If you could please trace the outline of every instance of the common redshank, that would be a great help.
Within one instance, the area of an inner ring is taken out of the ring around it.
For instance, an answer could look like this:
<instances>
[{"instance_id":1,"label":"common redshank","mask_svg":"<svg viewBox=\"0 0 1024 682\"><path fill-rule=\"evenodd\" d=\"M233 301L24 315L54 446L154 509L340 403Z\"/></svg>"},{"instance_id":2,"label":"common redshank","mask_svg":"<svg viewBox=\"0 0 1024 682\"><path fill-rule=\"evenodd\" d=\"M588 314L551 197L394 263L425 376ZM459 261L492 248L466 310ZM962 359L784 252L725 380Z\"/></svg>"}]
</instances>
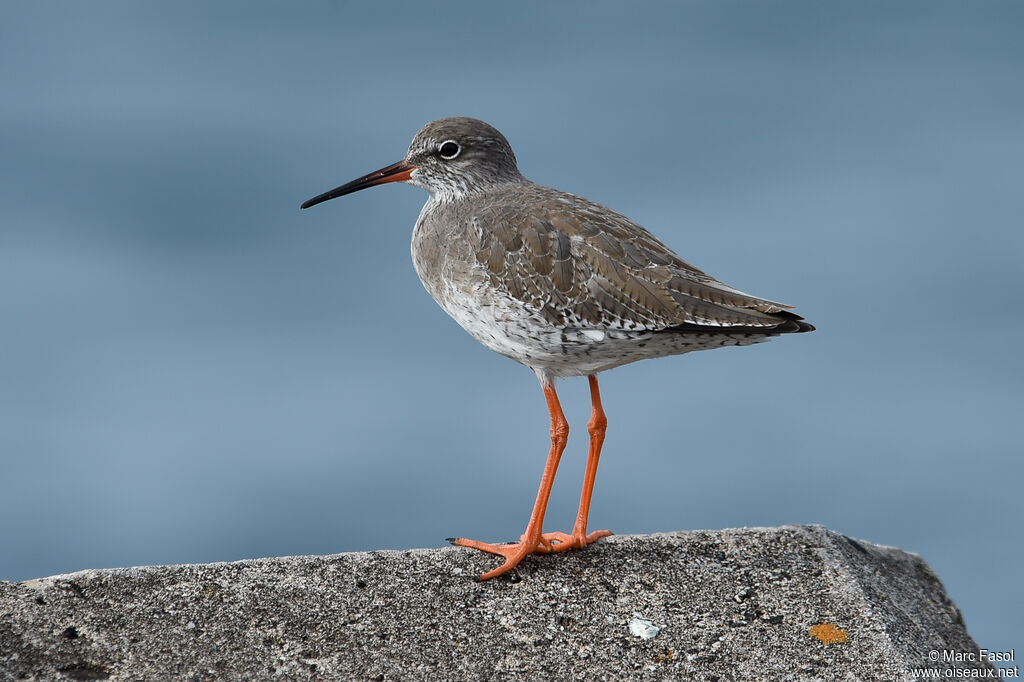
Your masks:
<instances>
[{"instance_id":1,"label":"common redshank","mask_svg":"<svg viewBox=\"0 0 1024 682\"><path fill-rule=\"evenodd\" d=\"M602 409L597 374L634 361L722 347L754 344L780 334L812 331L814 327L787 309L793 307L740 292L688 264L644 228L620 214L583 198L530 182L520 173L513 150L504 136L491 125L472 118L452 117L430 122L415 135L404 159L304 202L303 208L387 182L405 182L429 191L429 197L414 226L411 248L415 269L427 291L467 332L487 347L532 369L541 383L550 415L551 446L530 520L518 543L494 544L461 538L448 540L454 544L500 555L505 563L479 576L482 581L509 572L531 553L581 548L611 534L608 530L587 531L588 514L607 421ZM555 378L588 376L593 412L588 424L589 450L578 514L571 533L543 532L545 509L569 430L555 390Z\"/></svg>"}]
</instances>

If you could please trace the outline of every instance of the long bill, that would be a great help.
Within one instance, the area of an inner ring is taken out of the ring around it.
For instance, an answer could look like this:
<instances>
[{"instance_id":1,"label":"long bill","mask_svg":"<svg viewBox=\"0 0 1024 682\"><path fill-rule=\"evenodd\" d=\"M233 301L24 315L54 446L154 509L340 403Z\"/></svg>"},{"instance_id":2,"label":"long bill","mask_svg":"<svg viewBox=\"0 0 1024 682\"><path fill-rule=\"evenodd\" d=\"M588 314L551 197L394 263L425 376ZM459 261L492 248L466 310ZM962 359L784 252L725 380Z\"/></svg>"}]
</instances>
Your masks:
<instances>
[{"instance_id":1,"label":"long bill","mask_svg":"<svg viewBox=\"0 0 1024 682\"><path fill-rule=\"evenodd\" d=\"M370 187L381 184L408 180L413 172L417 167L403 160L363 176L343 185L305 201L301 206L302 210L320 203Z\"/></svg>"}]
</instances>

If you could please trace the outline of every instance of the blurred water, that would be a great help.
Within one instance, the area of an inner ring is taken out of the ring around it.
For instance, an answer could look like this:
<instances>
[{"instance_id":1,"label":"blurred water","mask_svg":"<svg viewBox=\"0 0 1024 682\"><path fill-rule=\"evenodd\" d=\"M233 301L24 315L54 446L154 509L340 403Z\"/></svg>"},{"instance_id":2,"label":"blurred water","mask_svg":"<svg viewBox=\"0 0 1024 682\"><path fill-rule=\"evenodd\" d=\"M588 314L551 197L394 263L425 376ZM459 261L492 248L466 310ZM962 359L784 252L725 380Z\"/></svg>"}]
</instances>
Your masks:
<instances>
[{"instance_id":1,"label":"blurred water","mask_svg":"<svg viewBox=\"0 0 1024 682\"><path fill-rule=\"evenodd\" d=\"M450 534L498 540L518 535L526 521L547 449L546 409L532 374L478 346L433 304L416 279L407 253L411 227L425 195L411 187L381 187L300 214L301 200L398 159L420 125L442 115L473 115L495 124L513 142L525 175L607 204L646 225L688 260L742 290L795 304L820 331L759 346L641 363L602 376L610 427L592 512L593 524L623 533L818 522L848 534L921 552L942 578L981 647L1021 646L1021 412L1020 314L1024 136L1022 7L1012 3L683 3L662 7L569 3L523 10L454 3L380 9L369 3L246 3L244 10L205 4L67 3L6 4L0 10L0 171L0 578L15 580L84 568L441 544ZM553 528L572 525L585 451L586 384L578 379L559 386L574 431L547 517Z\"/></svg>"}]
</instances>

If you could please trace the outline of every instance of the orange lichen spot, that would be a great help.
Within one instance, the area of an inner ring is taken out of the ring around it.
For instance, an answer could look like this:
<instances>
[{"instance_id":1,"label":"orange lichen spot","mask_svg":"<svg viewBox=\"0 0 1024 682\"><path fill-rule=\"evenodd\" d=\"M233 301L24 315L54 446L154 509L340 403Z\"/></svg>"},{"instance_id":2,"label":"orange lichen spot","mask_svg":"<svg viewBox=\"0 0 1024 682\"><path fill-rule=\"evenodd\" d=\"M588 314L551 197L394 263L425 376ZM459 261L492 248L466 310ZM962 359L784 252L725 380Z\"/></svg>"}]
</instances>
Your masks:
<instances>
[{"instance_id":1,"label":"orange lichen spot","mask_svg":"<svg viewBox=\"0 0 1024 682\"><path fill-rule=\"evenodd\" d=\"M809 627L809 635L817 639L826 645L847 643L848 639L847 632L833 624L827 622L823 622Z\"/></svg>"}]
</instances>

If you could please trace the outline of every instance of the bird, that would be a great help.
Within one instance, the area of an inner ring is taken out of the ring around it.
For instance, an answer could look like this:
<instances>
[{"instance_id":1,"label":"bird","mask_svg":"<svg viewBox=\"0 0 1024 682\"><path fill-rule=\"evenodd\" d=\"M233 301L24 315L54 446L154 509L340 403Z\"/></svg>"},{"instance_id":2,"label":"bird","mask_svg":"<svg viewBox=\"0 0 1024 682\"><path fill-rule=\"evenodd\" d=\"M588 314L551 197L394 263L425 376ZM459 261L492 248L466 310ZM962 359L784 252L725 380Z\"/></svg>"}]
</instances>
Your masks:
<instances>
[{"instance_id":1,"label":"bird","mask_svg":"<svg viewBox=\"0 0 1024 682\"><path fill-rule=\"evenodd\" d=\"M810 332L815 329L787 305L745 294L687 263L648 230L621 214L584 198L534 183L523 176L510 143L494 126L470 117L450 117L431 121L416 133L403 159L303 202L303 209L380 184L403 182L425 190L430 194L413 227L411 250L414 267L425 288L445 312L483 345L530 368L539 380L549 410L551 444L530 518L518 542L491 543L463 538L447 538L452 544L497 555L505 561L477 578L485 581L513 570L527 555L582 548L612 534L607 530L588 531L589 510L607 425L598 382L599 373L636 361L722 347L751 345L782 334ZM544 518L554 478L570 429L559 402L554 380L587 376L592 406L588 424L589 448L578 512L571 532L543 532Z\"/></svg>"}]
</instances>

